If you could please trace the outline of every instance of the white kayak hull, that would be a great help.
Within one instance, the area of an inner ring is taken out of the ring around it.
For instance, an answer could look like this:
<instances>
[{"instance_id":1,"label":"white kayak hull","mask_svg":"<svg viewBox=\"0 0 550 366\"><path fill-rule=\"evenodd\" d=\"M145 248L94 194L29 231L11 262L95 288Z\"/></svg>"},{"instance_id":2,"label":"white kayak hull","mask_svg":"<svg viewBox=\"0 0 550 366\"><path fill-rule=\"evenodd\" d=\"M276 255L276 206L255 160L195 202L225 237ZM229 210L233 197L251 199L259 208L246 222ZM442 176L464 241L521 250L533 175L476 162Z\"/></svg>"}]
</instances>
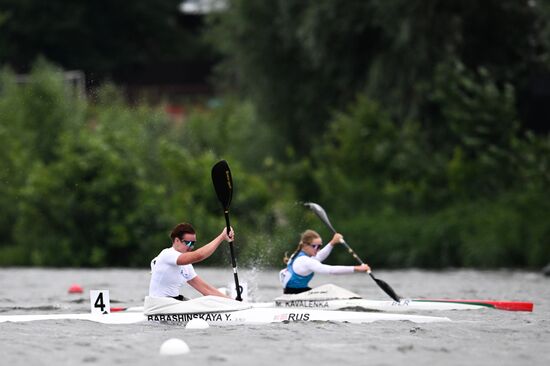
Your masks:
<instances>
[{"instance_id":1,"label":"white kayak hull","mask_svg":"<svg viewBox=\"0 0 550 366\"><path fill-rule=\"evenodd\" d=\"M281 301L277 300L270 302L248 303L255 308L308 309L338 311L375 312L383 312L404 313L430 311L446 311L469 310L494 309L513 311L525 311L529 312L533 311L532 304L526 303L530 306L513 307L517 302L507 302L507 307L499 307L485 300L446 300L404 299L399 302L379 300L353 299L336 299L332 300L299 300ZM143 312L143 306L137 306L135 307L121 308L117 311L134 312Z\"/></svg>"},{"instance_id":2,"label":"white kayak hull","mask_svg":"<svg viewBox=\"0 0 550 366\"><path fill-rule=\"evenodd\" d=\"M131 311L127 312L119 312L107 314L93 314L89 313L75 314L43 314L21 315L4 315L0 316L0 323L9 322L49 321L54 320L80 320L89 321L107 324L130 324L142 322L146 319L142 312L136 311Z\"/></svg>"},{"instance_id":3,"label":"white kayak hull","mask_svg":"<svg viewBox=\"0 0 550 366\"><path fill-rule=\"evenodd\" d=\"M370 323L378 321L407 321L418 323L449 322L449 318L441 317L401 314L343 311L327 311L312 309L251 308L249 309L227 312L190 313L184 314L160 314L146 315L142 312L136 311L128 311L105 314L53 314L31 315L6 315L0 316L0 322L16 322L58 320L81 320L97 322L107 324L129 324L147 322L168 322L178 324L184 324L193 319L198 318L202 319L211 325L262 324L296 322L335 322L358 323Z\"/></svg>"},{"instance_id":4,"label":"white kayak hull","mask_svg":"<svg viewBox=\"0 0 550 366\"><path fill-rule=\"evenodd\" d=\"M301 308L331 310L372 311L395 312L424 311L453 310L464 310L487 309L487 308L511 311L533 311L533 304L529 302L508 301L496 300L434 299L403 299L396 301L367 300L356 294L347 290L331 284L326 284L302 293L293 295L287 294L280 296L270 303L256 304L256 306L283 308Z\"/></svg>"},{"instance_id":5,"label":"white kayak hull","mask_svg":"<svg viewBox=\"0 0 550 366\"><path fill-rule=\"evenodd\" d=\"M304 299L296 300L279 300L277 299L273 302L252 304L253 306L260 307L291 308L295 308L329 310L373 311L386 312L405 312L430 311L468 310L493 309L511 311L518 311L533 312L533 303L529 302L487 300L435 299L403 299L398 302L394 301L370 300L360 298L358 299L347 299L313 300Z\"/></svg>"},{"instance_id":6,"label":"white kayak hull","mask_svg":"<svg viewBox=\"0 0 550 366\"><path fill-rule=\"evenodd\" d=\"M372 312L397 312L420 311L460 310L469 310L482 309L486 307L476 304L458 303L427 301L419 301L411 299L404 299L398 302L392 301L357 299L336 299L334 300L297 300L283 301L277 300L271 303L264 303L259 306L282 308L301 308L325 310L346 310Z\"/></svg>"},{"instance_id":7,"label":"white kayak hull","mask_svg":"<svg viewBox=\"0 0 550 366\"><path fill-rule=\"evenodd\" d=\"M330 300L294 300L284 301L276 300L272 302L268 302L248 303L254 308L271 308L294 309L309 309L318 310L368 312L389 312L400 313L430 311L469 310L474 310L492 308L482 304L474 303L422 300L404 299L399 302L379 300L353 299L334 299ZM135 306L137 307L122 308L121 311L130 312L143 312L143 306Z\"/></svg>"}]
</instances>

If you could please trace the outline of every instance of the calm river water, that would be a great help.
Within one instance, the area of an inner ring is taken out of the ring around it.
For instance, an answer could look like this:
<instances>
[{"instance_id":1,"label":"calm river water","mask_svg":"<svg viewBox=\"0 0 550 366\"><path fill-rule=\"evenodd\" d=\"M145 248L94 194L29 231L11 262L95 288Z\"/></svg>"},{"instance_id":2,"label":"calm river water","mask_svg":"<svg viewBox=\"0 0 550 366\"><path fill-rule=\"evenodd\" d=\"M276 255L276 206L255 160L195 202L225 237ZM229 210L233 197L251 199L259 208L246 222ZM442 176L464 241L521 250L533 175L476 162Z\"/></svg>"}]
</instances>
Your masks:
<instances>
[{"instance_id":1,"label":"calm river water","mask_svg":"<svg viewBox=\"0 0 550 366\"><path fill-rule=\"evenodd\" d=\"M328 323L297 323L250 326L211 327L203 330L187 330L183 327L161 324L106 325L84 321L64 320L18 323L0 323L0 365L152 365L169 364L190 365L395 365L399 364L470 365L550 365L550 278L534 272L453 270L440 272L416 270L375 271L377 277L386 281L403 297L437 297L493 299L531 301L535 303L534 313L526 313L489 310L432 312L428 315L443 315L452 319L454 323L415 324L408 322L379 322L361 325ZM89 289L109 289L112 306L140 306L148 288L149 270L105 269L93 270L17 268L0 269L0 315L17 314L87 312L90 308L88 293ZM251 301L268 301L281 294L276 270L239 269L239 280L248 284ZM371 299L388 299L367 275L354 274L341 276L316 276L311 285L333 283ZM226 286L233 279L231 268L204 268L199 265L196 269L200 276L217 287ZM184 356L159 356L160 345L169 338L180 338L188 344L191 351ZM67 290L74 283L84 287L84 294L68 294ZM187 288L183 293L191 298L198 295Z\"/></svg>"}]
</instances>

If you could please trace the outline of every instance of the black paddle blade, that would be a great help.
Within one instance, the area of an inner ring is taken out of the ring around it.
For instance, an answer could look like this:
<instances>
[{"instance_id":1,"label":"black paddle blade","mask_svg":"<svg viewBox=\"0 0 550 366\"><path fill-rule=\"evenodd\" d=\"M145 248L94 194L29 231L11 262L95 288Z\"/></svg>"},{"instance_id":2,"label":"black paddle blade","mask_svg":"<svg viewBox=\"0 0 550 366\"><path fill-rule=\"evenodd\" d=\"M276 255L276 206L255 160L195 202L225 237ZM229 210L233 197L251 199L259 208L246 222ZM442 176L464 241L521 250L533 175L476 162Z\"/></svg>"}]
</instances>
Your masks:
<instances>
[{"instance_id":1,"label":"black paddle blade","mask_svg":"<svg viewBox=\"0 0 550 366\"><path fill-rule=\"evenodd\" d=\"M385 281L378 279L371 273L368 273L371 277L384 292L391 297L394 301L399 302L401 298L395 292Z\"/></svg>"},{"instance_id":2,"label":"black paddle blade","mask_svg":"<svg viewBox=\"0 0 550 366\"><path fill-rule=\"evenodd\" d=\"M231 173L228 164L225 160L221 160L213 166L212 171L212 179L215 190L219 200L221 203L225 211L227 211L231 202L233 190L233 185Z\"/></svg>"},{"instance_id":3,"label":"black paddle blade","mask_svg":"<svg viewBox=\"0 0 550 366\"><path fill-rule=\"evenodd\" d=\"M307 202L303 204L305 205L304 206L312 210L327 226L328 227L335 233L336 231L330 222L330 221L326 213L323 208L319 205L315 203L311 202Z\"/></svg>"}]
</instances>

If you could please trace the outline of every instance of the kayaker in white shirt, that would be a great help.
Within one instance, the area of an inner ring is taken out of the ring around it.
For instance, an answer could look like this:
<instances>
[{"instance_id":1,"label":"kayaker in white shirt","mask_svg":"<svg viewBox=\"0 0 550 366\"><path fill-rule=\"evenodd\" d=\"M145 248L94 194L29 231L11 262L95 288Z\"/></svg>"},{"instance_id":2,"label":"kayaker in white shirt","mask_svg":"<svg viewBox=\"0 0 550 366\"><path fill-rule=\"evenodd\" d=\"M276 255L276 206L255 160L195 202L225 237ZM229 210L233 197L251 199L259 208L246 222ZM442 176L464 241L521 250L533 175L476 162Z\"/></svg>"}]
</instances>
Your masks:
<instances>
[{"instance_id":1,"label":"kayaker in white shirt","mask_svg":"<svg viewBox=\"0 0 550 366\"><path fill-rule=\"evenodd\" d=\"M177 225L172 231L170 235L172 242L172 246L161 251L158 256L151 261L151 277L149 289L149 296L154 297L171 297L180 300L186 300L180 293L180 286L185 282L203 295L211 295L223 297L228 297L209 284L196 274L192 264L202 261L211 256L223 241L233 241L234 237L234 233L232 227L228 235L225 227L220 234L209 243L196 250L193 250L196 242L196 232L192 225L188 223L182 223Z\"/></svg>"}]
</instances>

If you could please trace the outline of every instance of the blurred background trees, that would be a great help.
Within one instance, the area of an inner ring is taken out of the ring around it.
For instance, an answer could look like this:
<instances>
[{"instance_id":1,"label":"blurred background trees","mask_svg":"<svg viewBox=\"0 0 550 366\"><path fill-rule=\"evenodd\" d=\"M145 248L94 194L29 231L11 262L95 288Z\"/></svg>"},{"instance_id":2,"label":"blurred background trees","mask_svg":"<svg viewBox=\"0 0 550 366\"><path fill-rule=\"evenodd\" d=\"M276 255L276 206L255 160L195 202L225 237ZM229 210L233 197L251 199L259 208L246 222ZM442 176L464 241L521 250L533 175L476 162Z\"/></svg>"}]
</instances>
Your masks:
<instances>
[{"instance_id":1,"label":"blurred background trees","mask_svg":"<svg viewBox=\"0 0 550 366\"><path fill-rule=\"evenodd\" d=\"M217 12L182 14L179 1L118 3L95 1L72 2L60 0L49 2L0 0L0 155L0 265L143 266L168 243L167 234L178 221L192 221L199 231L199 240L207 240L225 225L210 180L210 168L220 157L229 160L236 186L232 208L238 233L239 258L248 265L281 265L282 253L293 248L302 230L316 228L328 241L330 233L297 202L313 201L321 204L352 245L373 266L396 267L418 266L436 268L455 266L536 268L550 262L550 144L548 118L550 114L549 7L548 1L377 1L231 0ZM63 69L85 72L87 98L80 97L65 79ZM336 263L350 263L343 250L330 258ZM210 263L225 264L228 256L218 252Z\"/></svg>"}]
</instances>

